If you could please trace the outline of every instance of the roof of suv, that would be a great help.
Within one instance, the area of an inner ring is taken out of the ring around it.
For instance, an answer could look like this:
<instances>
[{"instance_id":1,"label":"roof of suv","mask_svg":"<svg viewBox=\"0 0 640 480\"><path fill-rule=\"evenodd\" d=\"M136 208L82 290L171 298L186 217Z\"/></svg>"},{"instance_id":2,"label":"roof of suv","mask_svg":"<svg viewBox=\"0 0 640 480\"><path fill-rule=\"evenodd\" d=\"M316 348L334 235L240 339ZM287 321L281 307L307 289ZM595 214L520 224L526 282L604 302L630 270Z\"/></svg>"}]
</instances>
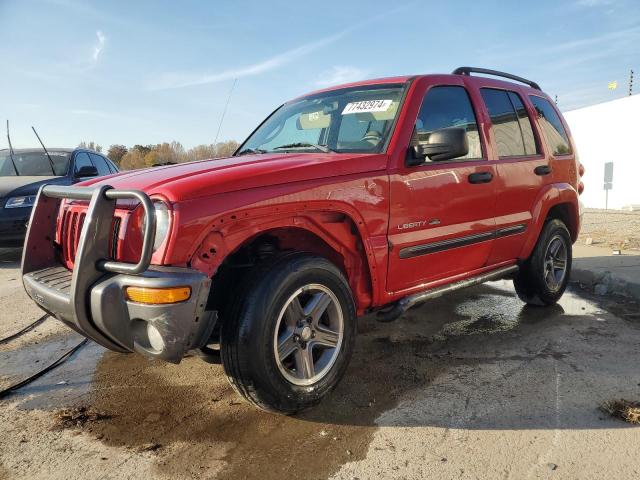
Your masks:
<instances>
[{"instance_id":1,"label":"roof of suv","mask_svg":"<svg viewBox=\"0 0 640 480\"><path fill-rule=\"evenodd\" d=\"M448 74L430 74L410 75L370 79L337 85L321 89L302 95L296 98L301 98L320 93L346 88L373 85L396 84L401 84L414 79L429 77L445 77L460 78L460 76L470 77L479 81L491 83L495 85L511 86L516 85L523 88L541 92L542 90L537 83L515 75L504 72L482 68L470 67L461 67ZM471 73L478 73L482 75L491 75L491 77L482 76L478 77L475 76L471 77ZM504 79L511 80L506 82ZM502 77L503 79L494 77Z\"/></svg>"}]
</instances>

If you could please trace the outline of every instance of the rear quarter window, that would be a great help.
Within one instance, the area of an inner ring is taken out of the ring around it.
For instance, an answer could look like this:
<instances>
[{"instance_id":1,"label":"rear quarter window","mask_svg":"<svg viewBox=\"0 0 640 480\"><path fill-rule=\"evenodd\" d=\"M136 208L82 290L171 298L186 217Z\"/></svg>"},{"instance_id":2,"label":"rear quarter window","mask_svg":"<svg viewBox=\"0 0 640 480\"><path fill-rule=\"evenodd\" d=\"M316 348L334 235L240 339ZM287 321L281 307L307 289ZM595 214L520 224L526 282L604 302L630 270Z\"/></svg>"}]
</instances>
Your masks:
<instances>
[{"instance_id":1,"label":"rear quarter window","mask_svg":"<svg viewBox=\"0 0 640 480\"><path fill-rule=\"evenodd\" d=\"M530 95L530 99L536 111L538 122L544 132L548 145L554 155L562 155L571 153L571 148L567 133L558 114L555 109L547 99L533 95Z\"/></svg>"}]
</instances>

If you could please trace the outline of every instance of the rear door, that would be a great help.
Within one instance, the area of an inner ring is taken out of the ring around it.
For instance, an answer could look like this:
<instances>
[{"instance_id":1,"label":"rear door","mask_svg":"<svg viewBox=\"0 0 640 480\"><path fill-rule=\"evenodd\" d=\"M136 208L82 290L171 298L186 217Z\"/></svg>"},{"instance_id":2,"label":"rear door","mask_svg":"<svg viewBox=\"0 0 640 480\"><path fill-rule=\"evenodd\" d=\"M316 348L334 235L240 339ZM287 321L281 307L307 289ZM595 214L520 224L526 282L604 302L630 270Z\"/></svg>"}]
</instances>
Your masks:
<instances>
[{"instance_id":1,"label":"rear door","mask_svg":"<svg viewBox=\"0 0 640 480\"><path fill-rule=\"evenodd\" d=\"M451 83L426 85L421 107L416 119L412 142L426 141L434 130L451 127L465 128L469 144L469 153L463 157L437 162L429 161L417 166L402 165L390 173L390 211L389 234L390 249L387 291L397 292L438 280L468 273L485 266L493 244L494 232L495 182L496 172L494 162L488 161L484 137L478 126L478 118L463 80L451 79Z\"/></svg>"},{"instance_id":2,"label":"rear door","mask_svg":"<svg viewBox=\"0 0 640 480\"><path fill-rule=\"evenodd\" d=\"M496 221L496 239L488 260L489 265L517 259L527 238L533 210L537 198L545 184L551 181L551 170L543 148L531 118L532 110L527 98L523 93L519 86L514 85L512 89L481 85L480 90L491 124L490 133L494 147L493 158L497 166L496 192L497 198L495 215Z\"/></svg>"}]
</instances>

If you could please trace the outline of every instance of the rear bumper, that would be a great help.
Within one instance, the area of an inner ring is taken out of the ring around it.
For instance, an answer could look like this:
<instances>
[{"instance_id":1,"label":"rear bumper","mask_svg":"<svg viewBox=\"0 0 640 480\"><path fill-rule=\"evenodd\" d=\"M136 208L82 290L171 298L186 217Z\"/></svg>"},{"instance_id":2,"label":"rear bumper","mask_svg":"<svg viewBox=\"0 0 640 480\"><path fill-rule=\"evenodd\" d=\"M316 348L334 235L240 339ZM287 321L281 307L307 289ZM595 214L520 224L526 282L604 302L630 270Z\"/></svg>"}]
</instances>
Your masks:
<instances>
[{"instance_id":1,"label":"rear bumper","mask_svg":"<svg viewBox=\"0 0 640 480\"><path fill-rule=\"evenodd\" d=\"M40 307L75 330L111 350L122 352L135 352L174 363L179 363L187 350L205 345L216 320L205 309L211 282L205 274L189 268L157 267L149 265L151 250L144 247L139 264L124 264L109 259L109 239L115 199L130 196L141 199L147 216L144 245L152 245L155 220L152 204L144 193L112 190L108 187L87 188L69 187L55 187L50 190L45 186L40 191L32 214L23 254L22 266L23 282L26 292ZM60 198L80 198L91 199L80 235L73 271L68 270L60 264L53 241ZM188 287L192 290L189 299L178 303L156 305L136 303L127 299L125 288L129 286L157 288Z\"/></svg>"}]
</instances>

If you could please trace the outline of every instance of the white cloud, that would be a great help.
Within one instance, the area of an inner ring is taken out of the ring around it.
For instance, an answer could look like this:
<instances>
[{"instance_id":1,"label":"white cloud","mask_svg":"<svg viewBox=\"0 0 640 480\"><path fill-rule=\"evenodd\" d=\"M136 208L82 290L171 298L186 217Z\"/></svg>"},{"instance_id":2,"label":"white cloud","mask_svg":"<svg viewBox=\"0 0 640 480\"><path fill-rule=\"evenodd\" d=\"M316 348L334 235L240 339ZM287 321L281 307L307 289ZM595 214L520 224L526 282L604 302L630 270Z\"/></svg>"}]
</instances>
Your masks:
<instances>
[{"instance_id":1,"label":"white cloud","mask_svg":"<svg viewBox=\"0 0 640 480\"><path fill-rule=\"evenodd\" d=\"M159 75L148 83L148 90L165 90L214 83L239 78L257 75L283 66L299 58L337 41L349 33L377 21L388 19L391 15L411 8L417 2L412 2L389 10L358 22L343 30L333 35L325 37L317 41L308 43L273 56L262 61L243 67L225 70L218 72L171 72Z\"/></svg>"},{"instance_id":2,"label":"white cloud","mask_svg":"<svg viewBox=\"0 0 640 480\"><path fill-rule=\"evenodd\" d=\"M233 79L257 75L277 68L293 61L298 58L308 54L340 39L347 32L345 31L334 35L326 37L317 41L305 44L295 48L276 55L254 64L239 68L233 69L229 69L214 73L167 73L160 76L153 80L149 86L149 90L160 90L180 88L191 86L208 84Z\"/></svg>"},{"instance_id":3,"label":"white cloud","mask_svg":"<svg viewBox=\"0 0 640 480\"><path fill-rule=\"evenodd\" d=\"M354 66L333 66L333 68L320 74L319 78L315 83L316 86L321 87L326 87L340 84L349 83L354 81L361 80L367 76L369 72Z\"/></svg>"},{"instance_id":4,"label":"white cloud","mask_svg":"<svg viewBox=\"0 0 640 480\"><path fill-rule=\"evenodd\" d=\"M105 45L106 37L101 30L96 31L97 43L94 45L92 57L94 64L98 62L99 57Z\"/></svg>"}]
</instances>

